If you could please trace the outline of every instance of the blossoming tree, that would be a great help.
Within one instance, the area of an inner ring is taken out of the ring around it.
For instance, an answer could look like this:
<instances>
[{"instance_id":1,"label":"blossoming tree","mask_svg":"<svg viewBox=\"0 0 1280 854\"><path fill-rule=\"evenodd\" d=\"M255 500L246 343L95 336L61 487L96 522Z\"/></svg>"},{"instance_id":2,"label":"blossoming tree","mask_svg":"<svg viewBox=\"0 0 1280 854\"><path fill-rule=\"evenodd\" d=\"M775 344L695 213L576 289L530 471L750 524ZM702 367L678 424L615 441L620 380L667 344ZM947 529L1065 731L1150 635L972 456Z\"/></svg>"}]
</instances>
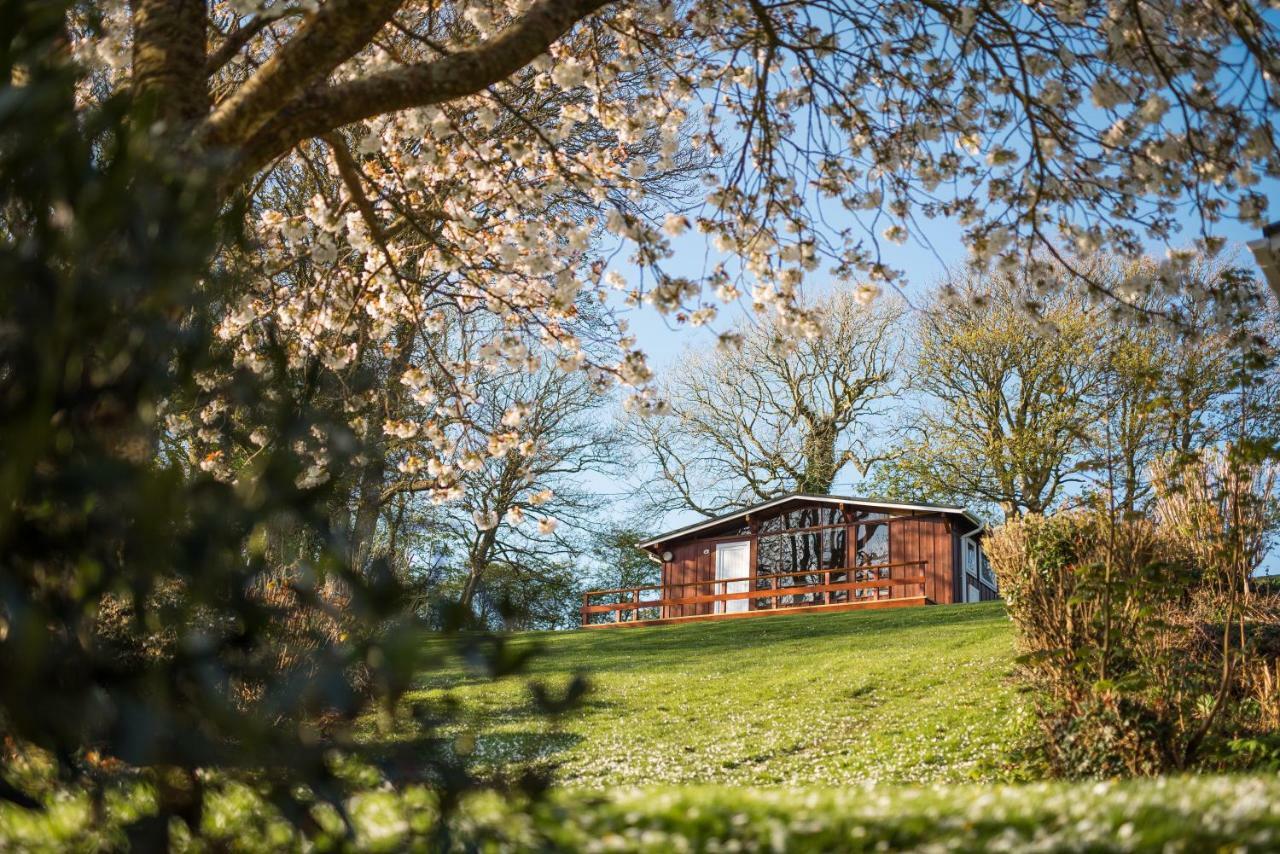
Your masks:
<instances>
[{"instance_id":1,"label":"blossoming tree","mask_svg":"<svg viewBox=\"0 0 1280 854\"><path fill-rule=\"evenodd\" d=\"M1274 118L1280 99L1276 21L1260 3L1146 2L857 2L518 0L448 2L316 0L141 0L87 7L71 23L73 48L93 69L84 98L127 87L173 151L217 154L220 193L252 210L258 246L240 261L260 265L259 287L225 309L221 336L250 370L270 372L262 342L285 341L291 369L339 372L376 354L393 389L423 404L414 414L353 415L351 428L364 437L426 437L431 448L421 460L441 501L457 494L459 462L521 441L516 422L495 443L472 423L474 377L492 366L549 362L629 387L628 408L661 412L639 342L620 327L605 356L591 356L571 327L582 300L608 301L611 288L689 324L715 324L717 305L745 298L791 335L813 334L818 325L798 297L806 279L858 280L873 290L900 280L880 252L884 242L926 241L930 219L960 223L975 268L1011 268L1040 250L1066 263L1062 248L1138 253L1146 242L1190 239L1212 249L1226 217L1259 223L1267 208L1258 181L1280 174ZM175 417L200 465L227 477L252 445L228 438L227 423L266 442L208 378L209 399ZM427 342L458 312L488 312L504 329L475 359L440 361ZM704 235L720 260L698 281L668 272L673 238L691 227ZM1175 250L1164 265L1111 292L1119 300L1181 286L1185 253ZM595 250L604 234L630 248L631 280L612 274ZM309 479L325 479L328 436L300 443ZM695 172L703 185L697 199L673 193L660 177ZM288 197L305 179L330 187ZM1178 234L1189 210L1195 233Z\"/></svg>"}]
</instances>

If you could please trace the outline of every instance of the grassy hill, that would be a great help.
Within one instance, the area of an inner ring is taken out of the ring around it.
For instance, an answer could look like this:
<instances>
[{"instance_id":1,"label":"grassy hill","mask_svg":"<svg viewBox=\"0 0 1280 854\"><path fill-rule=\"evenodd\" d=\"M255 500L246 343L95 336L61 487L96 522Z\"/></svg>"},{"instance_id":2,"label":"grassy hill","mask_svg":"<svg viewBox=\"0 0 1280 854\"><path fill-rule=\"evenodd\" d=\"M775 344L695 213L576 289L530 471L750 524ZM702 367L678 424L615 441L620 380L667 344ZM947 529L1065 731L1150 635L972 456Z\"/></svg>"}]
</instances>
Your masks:
<instances>
[{"instance_id":1,"label":"grassy hill","mask_svg":"<svg viewBox=\"0 0 1280 854\"><path fill-rule=\"evenodd\" d=\"M1259 851L1280 851L1280 782L1275 775L989 784L1008 774L1001 761L1027 715L1008 679L1012 658L1012 630L999 603L867 613L784 616L670 627L523 635L515 643L542 647L528 674L490 682L455 662L431 675L416 692L417 699L459 698L466 720L455 741L493 765L556 762L563 787L538 803L488 792L466 799L449 823L454 850L788 851ZM307 844L248 784L215 786L202 823L214 850L435 850L431 844L406 839L409 830L429 827L437 807L431 790L367 791L347 801L355 835L347 840L336 814L317 814L327 833ZM155 796L140 782L116 786L107 794L103 824L84 789L57 794L42 813L0 804L0 851L118 850L123 847L123 823L147 809ZM595 686L585 705L552 722L533 712L528 679L561 686L577 672L587 672ZM209 850L186 839L180 827L175 850Z\"/></svg>"},{"instance_id":2,"label":"grassy hill","mask_svg":"<svg viewBox=\"0 0 1280 854\"><path fill-rule=\"evenodd\" d=\"M459 733L485 763L551 762L563 784L587 787L680 783L754 785L990 780L1002 776L1002 759L1023 715L1021 700L1009 683L1013 632L1000 603L947 607L768 617L661 627L529 634L516 642L541 647L528 673L494 682L470 677L459 661L432 675L415 697L436 700L446 691L463 703L466 723ZM559 688L577 672L586 673L593 687L583 706L554 722L534 713L527 685L531 678Z\"/></svg>"}]
</instances>

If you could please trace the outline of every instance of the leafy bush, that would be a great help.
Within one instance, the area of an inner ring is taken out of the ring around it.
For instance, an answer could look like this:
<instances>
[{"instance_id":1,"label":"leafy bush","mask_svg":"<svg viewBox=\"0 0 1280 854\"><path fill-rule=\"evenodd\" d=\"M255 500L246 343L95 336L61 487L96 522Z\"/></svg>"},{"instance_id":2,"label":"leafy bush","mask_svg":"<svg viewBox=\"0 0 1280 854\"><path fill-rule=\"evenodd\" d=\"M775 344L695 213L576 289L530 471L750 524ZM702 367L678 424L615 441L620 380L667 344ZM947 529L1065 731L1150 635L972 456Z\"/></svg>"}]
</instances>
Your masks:
<instances>
[{"instance_id":1,"label":"leafy bush","mask_svg":"<svg viewBox=\"0 0 1280 854\"><path fill-rule=\"evenodd\" d=\"M1018 631L1020 673L1036 693L1041 731L1040 752L1051 773L1068 777L1150 774L1191 767L1249 764L1247 754L1225 748L1233 740L1271 733L1276 725L1274 678L1278 650L1269 639L1280 622L1280 599L1239 584L1225 585L1223 569L1203 549L1204 529L1173 524L1172 520L1118 519L1099 507L1046 516L1031 516L1005 523L985 545Z\"/></svg>"}]
</instances>

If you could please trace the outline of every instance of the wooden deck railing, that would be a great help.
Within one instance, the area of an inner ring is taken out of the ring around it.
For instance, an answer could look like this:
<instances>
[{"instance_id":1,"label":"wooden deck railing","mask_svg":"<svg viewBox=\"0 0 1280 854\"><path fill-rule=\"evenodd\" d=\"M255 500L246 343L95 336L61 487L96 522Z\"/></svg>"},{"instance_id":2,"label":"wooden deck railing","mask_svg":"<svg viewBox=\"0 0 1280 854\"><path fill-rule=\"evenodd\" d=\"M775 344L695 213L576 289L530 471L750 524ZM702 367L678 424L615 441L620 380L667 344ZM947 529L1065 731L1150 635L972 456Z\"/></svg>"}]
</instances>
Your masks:
<instances>
[{"instance_id":1,"label":"wooden deck railing","mask_svg":"<svg viewBox=\"0 0 1280 854\"><path fill-rule=\"evenodd\" d=\"M850 607L908 599L924 599L926 560L751 576L589 591L583 594L582 626L627 625L672 620L773 612L786 609L844 605ZM729 611L725 603L748 600L746 611ZM730 591L727 586L745 583L750 587L746 590Z\"/></svg>"}]
</instances>

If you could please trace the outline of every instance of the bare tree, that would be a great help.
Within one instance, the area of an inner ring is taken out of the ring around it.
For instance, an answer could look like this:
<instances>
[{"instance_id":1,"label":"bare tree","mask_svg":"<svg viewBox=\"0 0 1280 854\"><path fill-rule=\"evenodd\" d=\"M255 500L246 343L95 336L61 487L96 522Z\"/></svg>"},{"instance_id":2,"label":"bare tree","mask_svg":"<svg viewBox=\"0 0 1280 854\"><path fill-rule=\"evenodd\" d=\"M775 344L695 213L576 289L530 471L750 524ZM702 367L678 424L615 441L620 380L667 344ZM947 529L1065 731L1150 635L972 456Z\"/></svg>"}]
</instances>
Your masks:
<instances>
[{"instance_id":1,"label":"bare tree","mask_svg":"<svg viewBox=\"0 0 1280 854\"><path fill-rule=\"evenodd\" d=\"M1046 299L1023 273L955 280L937 294L919 320L916 332L916 385L922 396L918 410L911 416L910 435L892 462L893 473L880 474L881 483L911 484L906 497L958 496L998 506L1006 518L1027 512L1040 513L1053 506L1076 475L1072 469L1085 445L1094 413L1090 398L1101 375L1099 310L1090 307L1080 289L1056 288ZM1035 303L1038 316L1027 311L1027 303Z\"/></svg>"},{"instance_id":2,"label":"bare tree","mask_svg":"<svg viewBox=\"0 0 1280 854\"><path fill-rule=\"evenodd\" d=\"M456 501L437 506L431 512L440 537L464 576L457 601L471 609L492 567L499 567L504 577L528 579L531 584L557 577L582 558L588 547L586 537L597 528L605 501L588 479L620 475L621 453L618 435L599 417L605 398L577 374L547 368L536 373L512 372L490 378L476 391L484 398L479 421L496 435L513 429L518 418L522 440L503 453L476 459L460 476L464 489ZM413 480L407 479L389 491L413 489Z\"/></svg>"},{"instance_id":3,"label":"bare tree","mask_svg":"<svg viewBox=\"0 0 1280 854\"><path fill-rule=\"evenodd\" d=\"M891 445L883 434L885 405L901 391L896 365L901 351L899 329L905 313L899 304L886 301L870 307L860 303L858 294L842 291L811 305L812 327L798 330L772 321L751 320L737 345L684 356L659 385L672 414L631 419L628 429L652 462L654 479L644 487L647 501L658 511L689 509L708 515L794 491L825 495L848 465L863 474Z\"/></svg>"}]
</instances>

